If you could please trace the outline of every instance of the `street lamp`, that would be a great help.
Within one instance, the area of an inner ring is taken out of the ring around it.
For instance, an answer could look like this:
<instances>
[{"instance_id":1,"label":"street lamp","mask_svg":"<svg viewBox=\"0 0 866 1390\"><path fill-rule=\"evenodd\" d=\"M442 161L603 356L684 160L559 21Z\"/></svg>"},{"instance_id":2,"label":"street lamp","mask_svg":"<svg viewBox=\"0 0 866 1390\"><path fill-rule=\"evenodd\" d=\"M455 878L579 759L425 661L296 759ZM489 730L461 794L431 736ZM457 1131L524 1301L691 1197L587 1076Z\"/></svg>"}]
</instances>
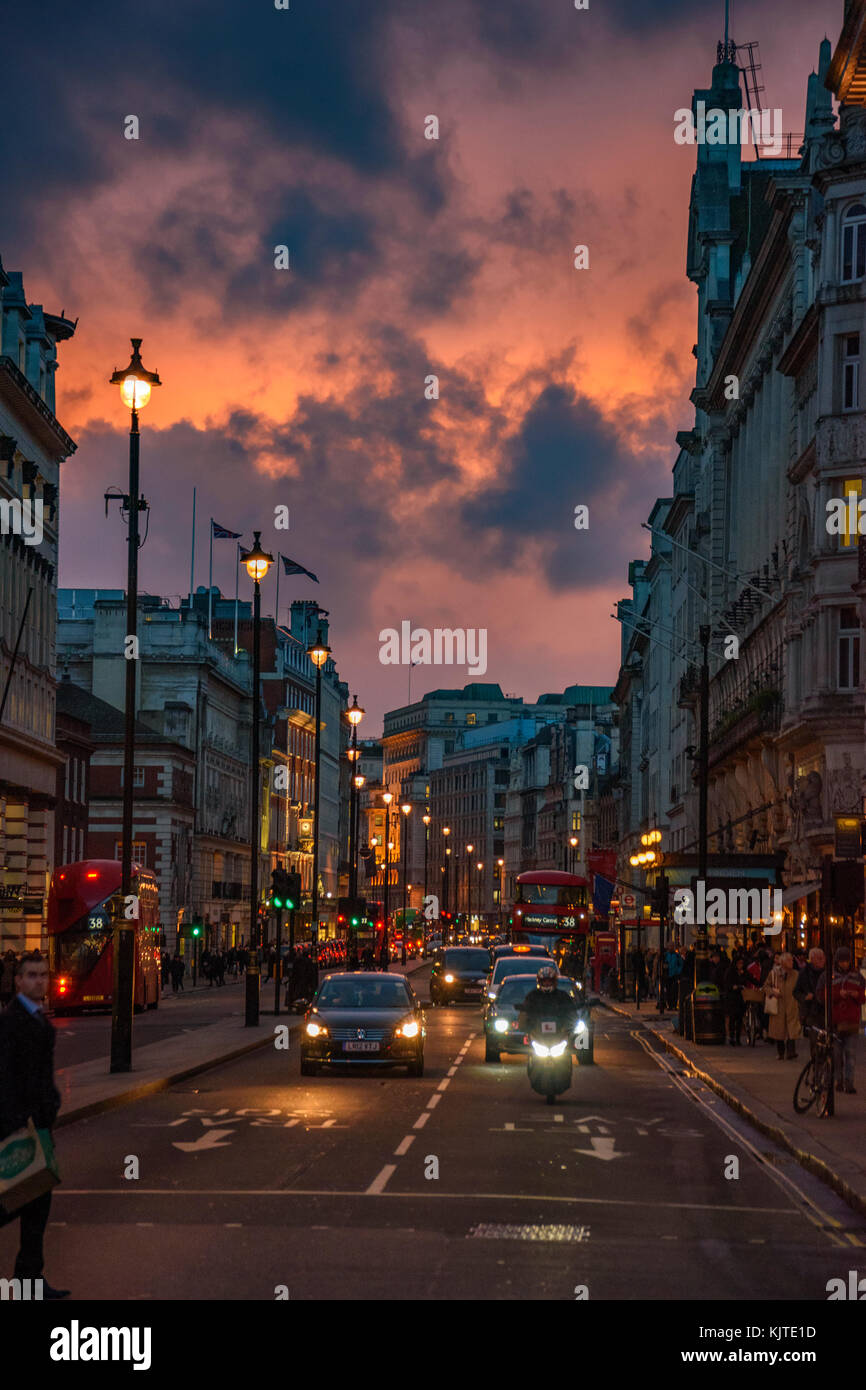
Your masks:
<instances>
[{"instance_id":1,"label":"street lamp","mask_svg":"<svg viewBox=\"0 0 866 1390\"><path fill-rule=\"evenodd\" d=\"M504 870L505 862L503 858L498 858L497 863L500 872L499 899L499 907L500 935L502 932L504 917Z\"/></svg>"},{"instance_id":2,"label":"street lamp","mask_svg":"<svg viewBox=\"0 0 866 1390\"><path fill-rule=\"evenodd\" d=\"M476 867L479 875L478 882L478 903L479 931L481 926L480 917L481 919L482 891L482 882L481 875L484 866L482 862L478 862ZM472 924L470 915L470 932Z\"/></svg>"},{"instance_id":3,"label":"street lamp","mask_svg":"<svg viewBox=\"0 0 866 1390\"><path fill-rule=\"evenodd\" d=\"M358 792L360 788L357 777L353 777L350 790L349 847L349 895L352 900L357 898L357 811ZM348 752L349 759L355 766L359 756L357 744L357 729L366 712L358 705L357 695L353 695L353 705L347 709L347 716L352 728L352 744ZM364 785L362 779L360 785Z\"/></svg>"},{"instance_id":4,"label":"street lamp","mask_svg":"<svg viewBox=\"0 0 866 1390\"><path fill-rule=\"evenodd\" d=\"M400 809L404 817L401 833L402 847L402 913L403 949L405 961L405 948L407 929L407 858L409 827L409 816L412 810L411 804L403 802Z\"/></svg>"},{"instance_id":5,"label":"street lamp","mask_svg":"<svg viewBox=\"0 0 866 1390\"><path fill-rule=\"evenodd\" d=\"M423 907L426 907L426 902L428 895L428 861L429 827L432 819L428 811L421 817L425 828L424 845L424 874L423 897Z\"/></svg>"},{"instance_id":6,"label":"street lamp","mask_svg":"<svg viewBox=\"0 0 866 1390\"><path fill-rule=\"evenodd\" d=\"M474 850L474 844L467 844L465 847L467 853L466 872L467 896L467 916L470 930L471 928L471 856Z\"/></svg>"},{"instance_id":7,"label":"street lamp","mask_svg":"<svg viewBox=\"0 0 866 1390\"><path fill-rule=\"evenodd\" d=\"M252 703L251 765L250 784L250 845L251 851L250 884L251 897L250 914L249 960L246 972L245 995L245 1026L256 1026L259 1022L260 973L258 960L259 900L258 877L261 837L260 755L259 746L260 630L261 624L260 601L260 585L273 562L273 556L262 549L260 542L260 531L254 531L254 546L243 555L243 562L254 585Z\"/></svg>"},{"instance_id":8,"label":"street lamp","mask_svg":"<svg viewBox=\"0 0 866 1390\"><path fill-rule=\"evenodd\" d=\"M353 835L353 843L354 849L351 863L350 880L354 885L354 891L353 896L357 897L358 841L359 837L358 830L360 807L360 794L366 782L366 776L356 773L352 779L355 792L355 815Z\"/></svg>"},{"instance_id":9,"label":"street lamp","mask_svg":"<svg viewBox=\"0 0 866 1390\"><path fill-rule=\"evenodd\" d=\"M384 897L384 935L383 944L386 950L389 946L389 924L390 852L391 847L390 840L390 806L393 799L393 793L386 792L381 796L386 808L386 817L384 841L385 852Z\"/></svg>"},{"instance_id":10,"label":"street lamp","mask_svg":"<svg viewBox=\"0 0 866 1390\"><path fill-rule=\"evenodd\" d=\"M126 369L114 371L109 384L119 385L123 403L130 410L129 459L127 615L126 639L137 638L137 587L138 583L139 511L144 504L139 495L139 434L138 413L149 401L152 387L161 385L159 376L144 369L140 356L141 339L132 338L132 357ZM135 923L122 917L113 924L113 980L110 1072L125 1072L131 1070L135 951ZM124 782L123 791L121 866L121 891L125 901L132 895L133 799L135 741L136 661L128 658L125 668Z\"/></svg>"},{"instance_id":11,"label":"street lamp","mask_svg":"<svg viewBox=\"0 0 866 1390\"><path fill-rule=\"evenodd\" d=\"M314 965L318 960L318 894L320 831L320 773L321 751L321 691L322 669L331 654L331 649L323 639L321 628L318 628L316 641L309 646L306 653L316 669L315 702L315 735L314 754L315 772L314 795L314 833L311 916L311 943Z\"/></svg>"},{"instance_id":12,"label":"street lamp","mask_svg":"<svg viewBox=\"0 0 866 1390\"><path fill-rule=\"evenodd\" d=\"M575 851L579 843L579 838L575 835L571 835L569 838L569 844L571 848L570 865L570 871L573 875L575 868Z\"/></svg>"}]
</instances>

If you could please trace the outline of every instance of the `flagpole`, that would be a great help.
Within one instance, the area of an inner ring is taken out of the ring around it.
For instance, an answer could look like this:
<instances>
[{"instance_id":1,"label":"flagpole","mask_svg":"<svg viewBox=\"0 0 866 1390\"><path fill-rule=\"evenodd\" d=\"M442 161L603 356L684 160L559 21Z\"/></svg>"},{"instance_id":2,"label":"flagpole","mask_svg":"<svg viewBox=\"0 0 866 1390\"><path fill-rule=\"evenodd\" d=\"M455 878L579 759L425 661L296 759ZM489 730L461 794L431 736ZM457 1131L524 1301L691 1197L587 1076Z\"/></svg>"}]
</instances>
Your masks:
<instances>
[{"instance_id":1,"label":"flagpole","mask_svg":"<svg viewBox=\"0 0 866 1390\"><path fill-rule=\"evenodd\" d=\"M211 640L212 630L212 556L213 534L213 519L211 516L210 521L209 565L208 607L208 640Z\"/></svg>"},{"instance_id":2,"label":"flagpole","mask_svg":"<svg viewBox=\"0 0 866 1390\"><path fill-rule=\"evenodd\" d=\"M194 588L195 539L196 490L194 485L193 496L192 519L191 554L190 581L190 607L192 607Z\"/></svg>"},{"instance_id":3,"label":"flagpole","mask_svg":"<svg viewBox=\"0 0 866 1390\"><path fill-rule=\"evenodd\" d=\"M279 598L280 576L280 571L282 563L282 555L278 553L276 568L276 598L275 621L275 625L279 627Z\"/></svg>"},{"instance_id":4,"label":"flagpole","mask_svg":"<svg viewBox=\"0 0 866 1390\"><path fill-rule=\"evenodd\" d=\"M238 585L239 567L241 548L236 540L236 587L235 602L234 625L234 655L237 656L238 650Z\"/></svg>"}]
</instances>

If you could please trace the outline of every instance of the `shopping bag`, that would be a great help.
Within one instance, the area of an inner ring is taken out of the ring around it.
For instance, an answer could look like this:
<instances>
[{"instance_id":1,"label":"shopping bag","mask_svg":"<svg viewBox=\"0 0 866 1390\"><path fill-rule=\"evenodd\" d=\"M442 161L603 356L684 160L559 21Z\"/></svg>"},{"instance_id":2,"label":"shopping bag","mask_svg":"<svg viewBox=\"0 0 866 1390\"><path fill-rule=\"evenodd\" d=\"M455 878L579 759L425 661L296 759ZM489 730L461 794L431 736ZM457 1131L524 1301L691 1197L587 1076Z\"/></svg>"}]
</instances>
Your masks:
<instances>
[{"instance_id":1,"label":"shopping bag","mask_svg":"<svg viewBox=\"0 0 866 1390\"><path fill-rule=\"evenodd\" d=\"M779 1010L779 1001L777 997L773 996L767 996L764 1007L765 1013L769 1015L777 1015Z\"/></svg>"},{"instance_id":2,"label":"shopping bag","mask_svg":"<svg viewBox=\"0 0 866 1390\"><path fill-rule=\"evenodd\" d=\"M0 1142L0 1213L7 1215L16 1212L22 1207L52 1189L60 1180L55 1151L49 1130L37 1128L30 1119L27 1126L9 1135Z\"/></svg>"}]
</instances>

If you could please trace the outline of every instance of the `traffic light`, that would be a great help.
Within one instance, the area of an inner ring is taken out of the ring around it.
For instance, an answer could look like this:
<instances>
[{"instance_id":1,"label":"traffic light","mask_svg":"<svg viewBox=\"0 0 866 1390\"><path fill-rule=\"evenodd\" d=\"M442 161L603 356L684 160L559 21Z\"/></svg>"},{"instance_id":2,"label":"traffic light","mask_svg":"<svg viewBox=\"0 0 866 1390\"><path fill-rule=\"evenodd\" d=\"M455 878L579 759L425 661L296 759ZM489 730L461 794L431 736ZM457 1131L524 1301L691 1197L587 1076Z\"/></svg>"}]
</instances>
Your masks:
<instances>
[{"instance_id":1,"label":"traffic light","mask_svg":"<svg viewBox=\"0 0 866 1390\"><path fill-rule=\"evenodd\" d=\"M301 900L301 875L296 872L283 871L283 893L284 905L287 910L293 910L299 908Z\"/></svg>"},{"instance_id":2,"label":"traffic light","mask_svg":"<svg viewBox=\"0 0 866 1390\"><path fill-rule=\"evenodd\" d=\"M666 875L662 874L657 881L652 894L652 906L653 914L658 916L663 920L667 914L669 907L669 882Z\"/></svg>"},{"instance_id":3,"label":"traffic light","mask_svg":"<svg viewBox=\"0 0 866 1390\"><path fill-rule=\"evenodd\" d=\"M279 868L273 868L271 878L271 886L270 903L271 907L278 909L282 909L284 905L284 885L285 871Z\"/></svg>"},{"instance_id":4,"label":"traffic light","mask_svg":"<svg viewBox=\"0 0 866 1390\"><path fill-rule=\"evenodd\" d=\"M366 915L367 904L365 899L361 898L341 897L338 901L338 924L343 925L347 923L353 928L359 927Z\"/></svg>"},{"instance_id":5,"label":"traffic light","mask_svg":"<svg viewBox=\"0 0 866 1390\"><path fill-rule=\"evenodd\" d=\"M191 937L196 938L200 937L202 933L202 928L201 924L196 922L191 925L190 932Z\"/></svg>"}]
</instances>

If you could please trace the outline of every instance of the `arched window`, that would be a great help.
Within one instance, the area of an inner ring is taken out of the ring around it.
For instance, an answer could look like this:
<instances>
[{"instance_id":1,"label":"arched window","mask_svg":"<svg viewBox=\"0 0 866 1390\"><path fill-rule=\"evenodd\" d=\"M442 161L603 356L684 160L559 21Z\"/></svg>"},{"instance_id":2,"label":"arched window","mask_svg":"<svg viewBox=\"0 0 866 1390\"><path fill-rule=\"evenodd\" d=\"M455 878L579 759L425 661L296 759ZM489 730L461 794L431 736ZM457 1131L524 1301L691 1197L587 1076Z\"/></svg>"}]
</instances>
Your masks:
<instances>
[{"instance_id":1,"label":"arched window","mask_svg":"<svg viewBox=\"0 0 866 1390\"><path fill-rule=\"evenodd\" d=\"M841 281L852 282L866 277L866 206L862 203L855 203L846 210L842 223L841 262Z\"/></svg>"}]
</instances>

